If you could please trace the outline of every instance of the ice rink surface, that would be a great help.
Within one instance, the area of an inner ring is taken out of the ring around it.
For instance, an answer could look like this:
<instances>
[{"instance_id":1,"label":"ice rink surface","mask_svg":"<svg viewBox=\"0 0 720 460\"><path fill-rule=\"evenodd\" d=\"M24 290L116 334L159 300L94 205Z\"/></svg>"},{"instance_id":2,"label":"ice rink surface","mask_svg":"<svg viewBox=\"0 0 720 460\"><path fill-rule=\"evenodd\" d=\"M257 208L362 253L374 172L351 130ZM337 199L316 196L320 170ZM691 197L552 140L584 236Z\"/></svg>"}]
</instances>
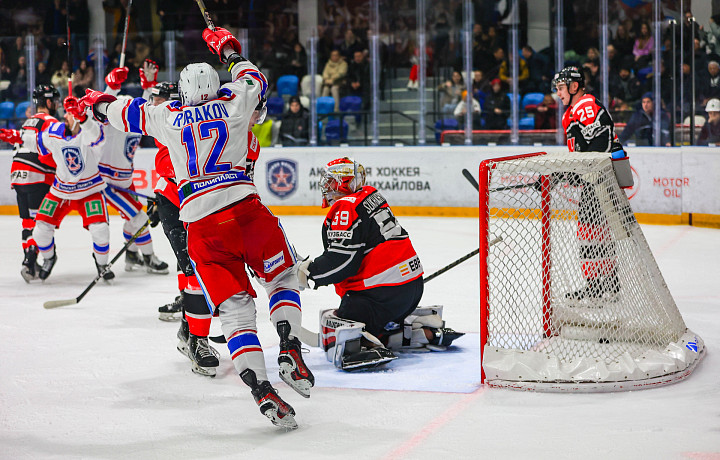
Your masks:
<instances>
[{"instance_id":1,"label":"ice rink surface","mask_svg":"<svg viewBox=\"0 0 720 460\"><path fill-rule=\"evenodd\" d=\"M450 352L425 355L403 355L384 371L350 374L335 370L316 347L305 356L318 381L310 399L303 399L278 379L276 359L279 340L269 321L266 294L258 287L258 326L269 374L280 393L296 410L299 429L288 433L271 425L260 413L247 388L236 374L225 346L216 345L222 360L215 380L192 374L188 360L175 349L178 324L158 321L157 307L175 299L176 277L123 272L123 258L115 265L115 285L99 284L77 305L45 311L43 301L76 297L95 276L90 239L77 216L69 216L55 235L60 259L46 283L26 285L20 277L20 220L15 216L0 216L0 344L0 459L183 459L208 458L279 459L449 459L464 458L577 459L720 459L720 263L720 230L679 226L642 226L686 324L704 339L708 354L689 379L678 384L649 390L609 394L547 394L483 388L479 382L479 343L478 262L476 257L428 283L421 305L444 304L446 325L467 333ZM477 219L400 217L400 223L408 230L428 275L477 247ZM319 255L321 216L280 216L287 233L300 254ZM301 293L305 328L318 331L318 311L338 304L333 288ZM172 251L159 227L152 231L158 256L174 266ZM123 246L120 217L111 216L111 257ZM219 324L213 324L212 335L219 334Z\"/></svg>"}]
</instances>

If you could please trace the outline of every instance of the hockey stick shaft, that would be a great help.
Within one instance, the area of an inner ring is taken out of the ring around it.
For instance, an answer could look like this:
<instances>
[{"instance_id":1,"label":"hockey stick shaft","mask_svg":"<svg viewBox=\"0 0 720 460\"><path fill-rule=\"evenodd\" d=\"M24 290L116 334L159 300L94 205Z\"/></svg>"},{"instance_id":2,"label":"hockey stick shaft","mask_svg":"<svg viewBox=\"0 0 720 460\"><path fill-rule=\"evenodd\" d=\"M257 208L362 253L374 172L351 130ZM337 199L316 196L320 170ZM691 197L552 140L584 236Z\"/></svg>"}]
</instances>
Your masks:
<instances>
[{"instance_id":1,"label":"hockey stick shaft","mask_svg":"<svg viewBox=\"0 0 720 460\"><path fill-rule=\"evenodd\" d=\"M119 60L119 67L124 67L126 51L127 40L129 25L129 21L132 3L132 0L129 0L126 12L126 15L124 27L124 32L122 44L121 52Z\"/></svg>"},{"instance_id":2,"label":"hockey stick shaft","mask_svg":"<svg viewBox=\"0 0 720 460\"><path fill-rule=\"evenodd\" d=\"M215 31L215 26L206 8L203 0L196 0L196 2L202 14L207 26L210 30Z\"/></svg>"},{"instance_id":3,"label":"hockey stick shaft","mask_svg":"<svg viewBox=\"0 0 720 460\"><path fill-rule=\"evenodd\" d=\"M69 0L66 0L66 30L67 38L66 36L67 44L66 43L67 51L67 59L69 71L68 86L68 96L71 97L72 95L72 83L73 77L72 66L70 42L71 36L70 28L69 9Z\"/></svg>"},{"instance_id":4,"label":"hockey stick shaft","mask_svg":"<svg viewBox=\"0 0 720 460\"><path fill-rule=\"evenodd\" d=\"M109 184L109 188L110 187L116 190L128 193L134 195L138 197L144 198L151 201L156 201L156 198L137 192L133 190Z\"/></svg>"},{"instance_id":5,"label":"hockey stick shaft","mask_svg":"<svg viewBox=\"0 0 720 460\"><path fill-rule=\"evenodd\" d=\"M460 258L437 271L422 280L426 283L451 269L465 261L471 258L479 253L479 248L474 250ZM489 247L499 242L502 241L502 237L497 237L489 243Z\"/></svg>"},{"instance_id":6,"label":"hockey stick shaft","mask_svg":"<svg viewBox=\"0 0 720 460\"><path fill-rule=\"evenodd\" d=\"M130 239L116 255L85 289L79 296L74 299L51 301L45 302L43 306L47 309L55 308L79 303L84 297L111 268L121 255L125 253L131 244L146 230L149 225L149 219L143 225Z\"/></svg>"},{"instance_id":7,"label":"hockey stick shaft","mask_svg":"<svg viewBox=\"0 0 720 460\"><path fill-rule=\"evenodd\" d=\"M538 181L533 182L500 187L495 188L490 190L492 192L497 192L502 191L519 189L526 188L535 188ZM479 190L479 185L472 174L467 169L463 169L462 172L463 175L473 187L477 190Z\"/></svg>"}]
</instances>

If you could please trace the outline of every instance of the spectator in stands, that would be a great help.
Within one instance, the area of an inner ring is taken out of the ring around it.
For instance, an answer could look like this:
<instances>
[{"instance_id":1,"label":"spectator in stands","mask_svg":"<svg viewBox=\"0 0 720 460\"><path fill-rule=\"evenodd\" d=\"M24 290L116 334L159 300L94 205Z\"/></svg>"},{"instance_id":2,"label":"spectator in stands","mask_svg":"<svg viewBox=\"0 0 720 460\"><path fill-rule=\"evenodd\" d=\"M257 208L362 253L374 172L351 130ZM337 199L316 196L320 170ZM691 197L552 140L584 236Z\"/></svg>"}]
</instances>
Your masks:
<instances>
[{"instance_id":1,"label":"spectator in stands","mask_svg":"<svg viewBox=\"0 0 720 460\"><path fill-rule=\"evenodd\" d=\"M549 89L548 76L548 62L545 56L537 53L529 46L522 46L522 54L524 59L527 64L529 75L525 88L526 91L531 92L545 92Z\"/></svg>"},{"instance_id":2,"label":"spectator in stands","mask_svg":"<svg viewBox=\"0 0 720 460\"><path fill-rule=\"evenodd\" d=\"M22 36L18 36L13 43L6 51L6 63L12 68L13 73L17 73L18 60L21 56L25 57L24 40Z\"/></svg>"},{"instance_id":3,"label":"spectator in stands","mask_svg":"<svg viewBox=\"0 0 720 460\"><path fill-rule=\"evenodd\" d=\"M706 110L708 114L708 120L702 128L698 140L697 145L708 145L709 143L718 144L720 143L720 99L714 98L709 100L706 106Z\"/></svg>"},{"instance_id":4,"label":"spectator in stands","mask_svg":"<svg viewBox=\"0 0 720 460\"><path fill-rule=\"evenodd\" d=\"M609 44L607 48L607 57L609 65L609 75L618 74L619 70L623 58L617 51L614 45Z\"/></svg>"},{"instance_id":5,"label":"spectator in stands","mask_svg":"<svg viewBox=\"0 0 720 460\"><path fill-rule=\"evenodd\" d=\"M557 114L558 104L551 94L546 94L542 102L536 106L527 105L526 110L529 112L534 112L534 125L535 129L556 129L557 123Z\"/></svg>"},{"instance_id":6,"label":"spectator in stands","mask_svg":"<svg viewBox=\"0 0 720 460\"><path fill-rule=\"evenodd\" d=\"M510 100L506 93L502 91L502 83L500 79L495 79L491 81L492 93L485 99L486 125L486 129L495 130L507 129L507 119L510 109Z\"/></svg>"},{"instance_id":7,"label":"spectator in stands","mask_svg":"<svg viewBox=\"0 0 720 460\"><path fill-rule=\"evenodd\" d=\"M45 62L41 61L37 63L37 69L35 77L35 81L36 85L47 85L51 84L51 76L49 71L46 66Z\"/></svg>"},{"instance_id":8,"label":"spectator in stands","mask_svg":"<svg viewBox=\"0 0 720 460\"><path fill-rule=\"evenodd\" d=\"M69 66L68 62L64 60L61 65L60 69L54 72L51 78L51 83L54 87L58 89L61 95L61 101L67 96L68 82L70 75Z\"/></svg>"},{"instance_id":9,"label":"spectator in stands","mask_svg":"<svg viewBox=\"0 0 720 460\"><path fill-rule=\"evenodd\" d=\"M353 59L348 66L347 89L347 94L360 97L362 98L362 110L368 110L370 103L370 67L363 50L356 50L353 55Z\"/></svg>"},{"instance_id":10,"label":"spectator in stands","mask_svg":"<svg viewBox=\"0 0 720 460\"><path fill-rule=\"evenodd\" d=\"M451 80L446 81L439 86L438 89L440 93L440 105L444 113L452 113L460 100L462 92L465 89L464 80L461 73L455 70L452 74Z\"/></svg>"},{"instance_id":11,"label":"spectator in stands","mask_svg":"<svg viewBox=\"0 0 720 460\"><path fill-rule=\"evenodd\" d=\"M612 44L617 51L618 55L623 57L631 55L633 51L634 41L629 31L623 24L619 24L616 31L615 37L612 41Z\"/></svg>"},{"instance_id":12,"label":"spectator in stands","mask_svg":"<svg viewBox=\"0 0 720 460\"><path fill-rule=\"evenodd\" d=\"M641 106L631 117L622 133L618 136L620 143L625 144L634 134L637 145L654 145L654 135L653 131L654 117L654 98L652 93L648 92L642 96L641 102ZM668 113L661 109L661 138L660 145L671 146L670 139L670 121Z\"/></svg>"},{"instance_id":13,"label":"spectator in stands","mask_svg":"<svg viewBox=\"0 0 720 460\"><path fill-rule=\"evenodd\" d=\"M17 58L17 65L11 79L11 84L9 88L12 100L16 102L22 101L28 99L27 86L27 77L26 60L25 56L22 55Z\"/></svg>"},{"instance_id":14,"label":"spectator in stands","mask_svg":"<svg viewBox=\"0 0 720 460\"><path fill-rule=\"evenodd\" d=\"M73 74L73 91L77 97L82 97L85 93L85 89L90 88L93 86L95 76L94 69L89 65L88 61L83 59L78 67Z\"/></svg>"},{"instance_id":15,"label":"spectator in stands","mask_svg":"<svg viewBox=\"0 0 720 460\"><path fill-rule=\"evenodd\" d=\"M617 75L610 75L610 95L613 100L613 105L619 104L624 102L631 106L638 102L641 92L641 83L632 75L631 71L632 65L629 60L625 59L620 65L619 71Z\"/></svg>"},{"instance_id":16,"label":"spectator in stands","mask_svg":"<svg viewBox=\"0 0 720 460\"><path fill-rule=\"evenodd\" d=\"M339 45L339 50L346 62L350 62L353 58L356 51L361 51L361 52L365 49L365 45L356 37L352 29L348 28L345 32L343 42Z\"/></svg>"},{"instance_id":17,"label":"spectator in stands","mask_svg":"<svg viewBox=\"0 0 720 460\"><path fill-rule=\"evenodd\" d=\"M527 84L530 76L528 67L526 62L523 58L519 58L516 53L510 53L509 59L504 59L499 68L498 76L504 84L509 87L512 85L512 77L511 73L512 59L519 59L518 78L519 87L521 93L527 92Z\"/></svg>"},{"instance_id":18,"label":"spectator in stands","mask_svg":"<svg viewBox=\"0 0 720 460\"><path fill-rule=\"evenodd\" d=\"M505 53L504 48L498 46L498 47L493 48L492 55L485 66L484 70L487 77L492 79L497 78L500 70L501 65L505 62Z\"/></svg>"},{"instance_id":19,"label":"spectator in stands","mask_svg":"<svg viewBox=\"0 0 720 460\"><path fill-rule=\"evenodd\" d=\"M335 49L330 53L330 58L324 67L323 74L322 97L331 96L335 99L335 106L334 111L338 113L339 109L340 91L345 84L348 70L348 66L346 61L342 57L339 50Z\"/></svg>"},{"instance_id":20,"label":"spectator in stands","mask_svg":"<svg viewBox=\"0 0 720 460\"><path fill-rule=\"evenodd\" d=\"M303 76L307 74L307 56L305 48L297 41L292 44L292 49L288 58L289 62L287 70L285 72L288 74L296 75L300 81Z\"/></svg>"},{"instance_id":21,"label":"spectator in stands","mask_svg":"<svg viewBox=\"0 0 720 460\"><path fill-rule=\"evenodd\" d=\"M707 104L710 99L720 99L720 64L716 61L710 61L707 66L707 72L703 77L699 79L698 84L699 93L701 94L700 98L702 99L704 104Z\"/></svg>"},{"instance_id":22,"label":"spectator in stands","mask_svg":"<svg viewBox=\"0 0 720 460\"><path fill-rule=\"evenodd\" d=\"M488 82L485 80L483 72L480 70L474 70L473 72L472 85L473 97L479 101L479 102L483 102L485 100L487 93L486 93Z\"/></svg>"},{"instance_id":23,"label":"spectator in stands","mask_svg":"<svg viewBox=\"0 0 720 460\"><path fill-rule=\"evenodd\" d=\"M635 58L635 71L645 67L646 67L650 64L652 57L651 55L654 51L654 38L652 37L648 23L643 22L640 27L640 32L634 43L633 50L633 54Z\"/></svg>"},{"instance_id":24,"label":"spectator in stands","mask_svg":"<svg viewBox=\"0 0 720 460\"><path fill-rule=\"evenodd\" d=\"M587 61L583 65L583 69L585 73L586 78L585 87L585 93L590 94L597 97L600 97L600 74L599 59L592 59Z\"/></svg>"},{"instance_id":25,"label":"spectator in stands","mask_svg":"<svg viewBox=\"0 0 720 460\"><path fill-rule=\"evenodd\" d=\"M445 67L449 61L450 55L450 35L451 27L446 13L442 12L438 16L433 28L434 57L435 55L437 58L438 67Z\"/></svg>"},{"instance_id":26,"label":"spectator in stands","mask_svg":"<svg viewBox=\"0 0 720 460\"><path fill-rule=\"evenodd\" d=\"M310 121L308 112L301 104L299 97L293 95L289 100L289 106L288 111L283 116L279 134L282 146L298 146L307 145L309 138L309 125Z\"/></svg>"},{"instance_id":27,"label":"spectator in stands","mask_svg":"<svg viewBox=\"0 0 720 460\"><path fill-rule=\"evenodd\" d=\"M467 91L463 91L459 102L454 110L453 115L458 121L460 127L464 129L467 112L467 106L466 101ZM478 101L472 96L472 129L481 129L481 107Z\"/></svg>"}]
</instances>

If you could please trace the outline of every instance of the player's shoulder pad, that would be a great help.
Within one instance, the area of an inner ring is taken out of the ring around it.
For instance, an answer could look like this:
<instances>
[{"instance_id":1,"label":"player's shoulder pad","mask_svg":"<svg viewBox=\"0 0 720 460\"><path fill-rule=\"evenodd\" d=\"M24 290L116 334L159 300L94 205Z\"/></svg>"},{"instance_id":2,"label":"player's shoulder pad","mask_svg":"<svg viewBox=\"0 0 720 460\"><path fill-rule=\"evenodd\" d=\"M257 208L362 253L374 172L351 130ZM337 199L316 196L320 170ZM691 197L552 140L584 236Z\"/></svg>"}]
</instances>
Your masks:
<instances>
[{"instance_id":1,"label":"player's shoulder pad","mask_svg":"<svg viewBox=\"0 0 720 460\"><path fill-rule=\"evenodd\" d=\"M595 109L599 107L597 101L595 97L589 94L586 94L581 98L574 104L572 109L573 113L575 113L581 110L585 110L586 107L591 107Z\"/></svg>"},{"instance_id":2,"label":"player's shoulder pad","mask_svg":"<svg viewBox=\"0 0 720 460\"><path fill-rule=\"evenodd\" d=\"M22 129L26 129L31 130L36 132L40 131L45 123L45 120L40 118L32 117L26 120L22 125Z\"/></svg>"}]
</instances>

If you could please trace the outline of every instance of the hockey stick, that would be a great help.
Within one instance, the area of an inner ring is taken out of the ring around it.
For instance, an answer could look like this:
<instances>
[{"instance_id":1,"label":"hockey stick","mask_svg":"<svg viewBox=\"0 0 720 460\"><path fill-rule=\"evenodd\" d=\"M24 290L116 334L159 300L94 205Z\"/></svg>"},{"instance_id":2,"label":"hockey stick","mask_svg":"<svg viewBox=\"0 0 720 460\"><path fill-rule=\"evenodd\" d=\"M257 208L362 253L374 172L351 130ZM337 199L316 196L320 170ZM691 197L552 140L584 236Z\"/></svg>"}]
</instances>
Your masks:
<instances>
[{"instance_id":1,"label":"hockey stick","mask_svg":"<svg viewBox=\"0 0 720 460\"><path fill-rule=\"evenodd\" d=\"M480 249L478 248L444 267L423 279L423 282L426 283L438 276L444 273L458 265L463 262L478 254ZM502 237L497 237L488 244L488 248L502 241Z\"/></svg>"},{"instance_id":2,"label":"hockey stick","mask_svg":"<svg viewBox=\"0 0 720 460\"><path fill-rule=\"evenodd\" d=\"M128 241L118 253L95 278L78 297L73 299L48 301L43 304L45 309L50 309L79 303L84 297L97 283L110 269L112 265L116 262L121 255L125 253L128 248L147 228L149 224L149 219Z\"/></svg>"},{"instance_id":3,"label":"hockey stick","mask_svg":"<svg viewBox=\"0 0 720 460\"><path fill-rule=\"evenodd\" d=\"M210 30L215 31L215 26L206 8L203 0L196 0L196 2L202 14L207 26Z\"/></svg>"},{"instance_id":4,"label":"hockey stick","mask_svg":"<svg viewBox=\"0 0 720 460\"><path fill-rule=\"evenodd\" d=\"M539 181L535 181L535 182L519 184L495 188L490 190L492 192L496 192L510 190L526 188L531 188L536 189L537 185L539 185ZM479 190L479 185L472 174L466 169L462 169L462 173L464 176L476 190Z\"/></svg>"},{"instance_id":5,"label":"hockey stick","mask_svg":"<svg viewBox=\"0 0 720 460\"><path fill-rule=\"evenodd\" d=\"M108 186L116 190L128 193L134 195L138 197L144 198L147 200L155 202L157 198L146 195L145 195L130 189L124 188L110 184L108 184Z\"/></svg>"},{"instance_id":6,"label":"hockey stick","mask_svg":"<svg viewBox=\"0 0 720 460\"><path fill-rule=\"evenodd\" d=\"M68 67L70 71L68 82L68 96L72 98L72 83L73 77L71 56L70 41L71 35L70 31L69 8L69 0L66 0L66 28L67 38L66 36L67 44L67 57Z\"/></svg>"},{"instance_id":7,"label":"hockey stick","mask_svg":"<svg viewBox=\"0 0 720 460\"><path fill-rule=\"evenodd\" d=\"M125 55L129 25L129 21L131 8L132 4L132 0L129 0L126 12L126 16L125 20L123 40L122 45L121 52L119 60L119 66L120 68L124 67L125 59Z\"/></svg>"}]
</instances>

